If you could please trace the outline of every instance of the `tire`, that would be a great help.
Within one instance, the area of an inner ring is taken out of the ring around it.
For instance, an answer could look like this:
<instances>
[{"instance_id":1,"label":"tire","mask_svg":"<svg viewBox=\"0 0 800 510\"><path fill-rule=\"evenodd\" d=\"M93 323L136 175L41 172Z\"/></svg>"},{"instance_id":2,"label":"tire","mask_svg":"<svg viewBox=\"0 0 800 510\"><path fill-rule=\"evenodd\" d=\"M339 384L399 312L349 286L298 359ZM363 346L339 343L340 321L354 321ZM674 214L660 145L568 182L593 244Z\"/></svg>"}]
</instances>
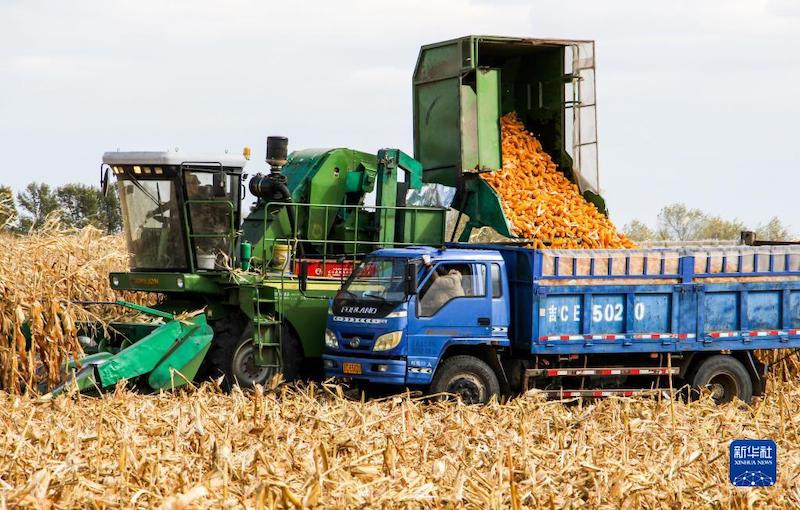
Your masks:
<instances>
[{"instance_id":1,"label":"tire","mask_svg":"<svg viewBox=\"0 0 800 510\"><path fill-rule=\"evenodd\" d=\"M272 367L260 367L254 364L255 348L253 341L254 329L252 323L247 326L239 339L230 351L230 355L226 362L226 379L230 386L235 385L246 388L250 388L258 384L266 386L276 373L276 369ZM284 325L281 332L282 372L284 381L291 382L299 379L303 360L302 349L298 340L288 327Z\"/></svg>"},{"instance_id":2,"label":"tire","mask_svg":"<svg viewBox=\"0 0 800 510\"><path fill-rule=\"evenodd\" d=\"M437 370L431 385L431 394L446 393L454 395L465 403L470 404L486 404L492 396L500 397L500 385L496 374L488 364L478 358L468 355L457 355L445 360Z\"/></svg>"},{"instance_id":3,"label":"tire","mask_svg":"<svg viewBox=\"0 0 800 510\"><path fill-rule=\"evenodd\" d=\"M226 374L227 360L231 358L232 349L239 340L247 323L248 319L237 311L231 311L228 316L211 324L214 334L211 345L201 365L196 378L202 380L217 380L222 376L226 376L223 380L221 385L224 390L230 390L231 385Z\"/></svg>"},{"instance_id":4,"label":"tire","mask_svg":"<svg viewBox=\"0 0 800 510\"><path fill-rule=\"evenodd\" d=\"M214 341L201 369L206 378L216 379L223 377L221 387L227 392L237 385L244 388L252 388L257 384L266 385L275 374L275 370L269 367L262 369L254 364L253 324L243 315L238 315L233 319L220 321L214 325ZM300 343L288 327L283 326L282 335L282 355L284 362L283 376L285 381L293 381L299 378L303 357Z\"/></svg>"},{"instance_id":5,"label":"tire","mask_svg":"<svg viewBox=\"0 0 800 510\"><path fill-rule=\"evenodd\" d=\"M713 399L718 405L729 402L736 398L748 403L752 400L753 392L752 380L746 368L741 362L729 355L714 355L702 361L691 378L691 385L694 389L707 388L711 389Z\"/></svg>"}]
</instances>

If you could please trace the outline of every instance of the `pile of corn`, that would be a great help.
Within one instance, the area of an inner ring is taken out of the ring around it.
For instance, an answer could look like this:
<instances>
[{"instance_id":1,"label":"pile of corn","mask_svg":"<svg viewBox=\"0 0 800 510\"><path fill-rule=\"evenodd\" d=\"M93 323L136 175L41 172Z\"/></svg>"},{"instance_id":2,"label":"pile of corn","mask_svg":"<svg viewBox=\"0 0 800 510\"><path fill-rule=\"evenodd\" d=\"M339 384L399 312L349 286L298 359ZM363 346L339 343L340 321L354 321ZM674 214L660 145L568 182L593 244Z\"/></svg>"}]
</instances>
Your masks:
<instances>
[{"instance_id":1,"label":"pile of corn","mask_svg":"<svg viewBox=\"0 0 800 510\"><path fill-rule=\"evenodd\" d=\"M51 387L61 379L60 369L63 363L71 357L83 355L77 337L77 321L96 321L102 323L120 314L121 309L110 307L85 307L73 303L77 301L107 301L121 297L140 302L148 298L144 296L114 294L108 282L108 272L128 269L127 255L121 236L105 236L98 230L89 228L79 231L65 231L60 227L56 218L52 218L43 228L28 235L19 236L0 232L0 324L0 337L9 340L0 344L0 389L16 393L28 388ZM26 341L25 328L30 327L31 342Z\"/></svg>"},{"instance_id":2,"label":"pile of corn","mask_svg":"<svg viewBox=\"0 0 800 510\"><path fill-rule=\"evenodd\" d=\"M536 138L526 130L514 111L501 118L503 169L481 175L501 198L503 209L512 226L512 233L518 237L532 240L531 245L535 248L631 248L636 246L616 229L612 222L593 205L584 199L577 186L562 174Z\"/></svg>"},{"instance_id":3,"label":"pile of corn","mask_svg":"<svg viewBox=\"0 0 800 510\"><path fill-rule=\"evenodd\" d=\"M148 396L121 390L102 398L66 397L44 400L0 394L0 508L290 508L632 508L799 508L800 499L797 477L800 469L800 385L773 388L767 397L751 406L733 403L718 407L706 400L689 404L657 399L615 399L567 405L528 394L505 404L469 407L454 403L426 403L405 396L364 402L344 400L328 387L280 388L276 391L222 394L209 383L199 388ZM731 439L772 438L778 443L778 483L771 488L734 488L728 480L728 447Z\"/></svg>"}]
</instances>

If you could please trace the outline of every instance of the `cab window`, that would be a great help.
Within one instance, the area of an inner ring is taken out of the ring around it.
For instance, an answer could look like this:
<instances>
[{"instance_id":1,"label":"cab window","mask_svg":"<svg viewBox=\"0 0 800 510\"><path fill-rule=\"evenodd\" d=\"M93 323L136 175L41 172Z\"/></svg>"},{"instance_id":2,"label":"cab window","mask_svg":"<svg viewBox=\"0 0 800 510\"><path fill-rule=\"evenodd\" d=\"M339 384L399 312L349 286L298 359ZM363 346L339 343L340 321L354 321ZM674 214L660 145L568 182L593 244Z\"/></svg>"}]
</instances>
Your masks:
<instances>
[{"instance_id":1,"label":"cab window","mask_svg":"<svg viewBox=\"0 0 800 510\"><path fill-rule=\"evenodd\" d=\"M491 267L491 276L492 294L492 298L502 298L502 286L500 265L492 262Z\"/></svg>"},{"instance_id":2,"label":"cab window","mask_svg":"<svg viewBox=\"0 0 800 510\"><path fill-rule=\"evenodd\" d=\"M482 264L444 263L436 266L418 294L419 317L428 317L437 313L445 304L454 299L461 298L477 298L486 296L486 267Z\"/></svg>"}]
</instances>

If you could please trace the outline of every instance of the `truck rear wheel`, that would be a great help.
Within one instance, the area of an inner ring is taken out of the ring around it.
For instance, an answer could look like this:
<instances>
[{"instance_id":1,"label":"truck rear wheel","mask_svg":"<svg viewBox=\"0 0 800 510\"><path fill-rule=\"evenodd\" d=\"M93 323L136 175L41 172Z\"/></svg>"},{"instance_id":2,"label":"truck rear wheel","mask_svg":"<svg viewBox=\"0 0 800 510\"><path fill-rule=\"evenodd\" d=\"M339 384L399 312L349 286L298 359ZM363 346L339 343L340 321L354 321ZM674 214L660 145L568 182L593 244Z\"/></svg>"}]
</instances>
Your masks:
<instances>
[{"instance_id":1,"label":"truck rear wheel","mask_svg":"<svg viewBox=\"0 0 800 510\"><path fill-rule=\"evenodd\" d=\"M697 389L702 388L707 388L711 390L713 400L718 404L726 403L738 398L748 403L752 400L753 386L748 371L741 362L729 355L714 355L702 361L696 370L691 380L692 387Z\"/></svg>"},{"instance_id":2,"label":"truck rear wheel","mask_svg":"<svg viewBox=\"0 0 800 510\"><path fill-rule=\"evenodd\" d=\"M445 360L435 373L431 388L433 394L446 393L454 395L467 404L487 403L492 396L500 397L500 386L497 376L488 364L476 357L467 355L457 355Z\"/></svg>"}]
</instances>

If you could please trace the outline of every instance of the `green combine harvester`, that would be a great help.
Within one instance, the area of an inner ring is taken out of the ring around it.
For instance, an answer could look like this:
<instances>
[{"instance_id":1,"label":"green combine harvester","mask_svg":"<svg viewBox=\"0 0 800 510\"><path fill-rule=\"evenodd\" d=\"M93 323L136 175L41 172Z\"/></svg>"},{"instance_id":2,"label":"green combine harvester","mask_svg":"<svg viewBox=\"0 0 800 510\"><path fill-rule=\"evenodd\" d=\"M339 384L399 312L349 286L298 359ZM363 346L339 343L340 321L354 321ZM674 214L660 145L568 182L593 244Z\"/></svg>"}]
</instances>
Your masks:
<instances>
[{"instance_id":1,"label":"green combine harvester","mask_svg":"<svg viewBox=\"0 0 800 510\"><path fill-rule=\"evenodd\" d=\"M104 188L110 185L111 173L117 180L131 271L109 275L114 290L158 293L162 298L151 308L120 301L106 304L132 308L159 320L113 323L107 336L97 339L86 331L80 338L88 355L72 366L71 375L56 393L76 386L83 391L105 390L126 379L150 391L176 387L200 378L224 376L223 386L263 384L279 372L288 380L320 374L328 302L363 255L382 246L441 245L455 237L446 238L446 208L406 203L408 192L436 184L456 189L451 207L468 219L460 240L466 241L474 227L490 226L503 235L512 237L497 195L478 175L502 168L499 117L514 110L567 175L580 186L586 197L605 210L598 185L593 42L471 36L422 47L413 78L415 159L396 149L383 149L376 155L349 149L308 149L288 153L286 137L268 137L266 160L270 170L250 177L247 187L258 200L248 213L242 212L246 156L185 154L180 152L112 152L104 154ZM306 273L308 284L301 288L299 274Z\"/></svg>"}]
</instances>

